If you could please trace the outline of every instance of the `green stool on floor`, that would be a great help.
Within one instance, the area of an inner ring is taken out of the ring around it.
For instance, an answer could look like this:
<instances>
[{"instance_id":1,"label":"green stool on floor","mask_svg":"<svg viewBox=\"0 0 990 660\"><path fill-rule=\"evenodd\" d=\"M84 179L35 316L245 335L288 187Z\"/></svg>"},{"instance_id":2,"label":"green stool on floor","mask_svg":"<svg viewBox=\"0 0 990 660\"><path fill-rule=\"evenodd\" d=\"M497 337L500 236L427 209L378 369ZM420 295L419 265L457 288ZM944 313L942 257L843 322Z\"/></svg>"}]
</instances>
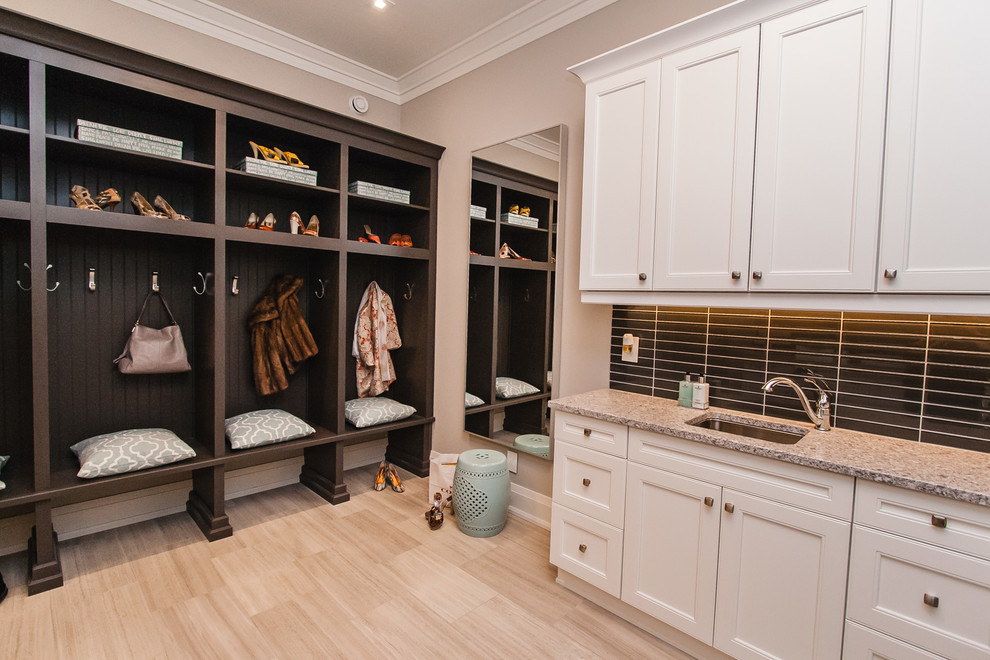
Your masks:
<instances>
[{"instance_id":1,"label":"green stool on floor","mask_svg":"<svg viewBox=\"0 0 990 660\"><path fill-rule=\"evenodd\" d=\"M482 449L464 451L458 457L453 480L453 506L459 528L466 535L483 538L497 535L505 527L509 501L510 485L506 456L498 451Z\"/></svg>"}]
</instances>

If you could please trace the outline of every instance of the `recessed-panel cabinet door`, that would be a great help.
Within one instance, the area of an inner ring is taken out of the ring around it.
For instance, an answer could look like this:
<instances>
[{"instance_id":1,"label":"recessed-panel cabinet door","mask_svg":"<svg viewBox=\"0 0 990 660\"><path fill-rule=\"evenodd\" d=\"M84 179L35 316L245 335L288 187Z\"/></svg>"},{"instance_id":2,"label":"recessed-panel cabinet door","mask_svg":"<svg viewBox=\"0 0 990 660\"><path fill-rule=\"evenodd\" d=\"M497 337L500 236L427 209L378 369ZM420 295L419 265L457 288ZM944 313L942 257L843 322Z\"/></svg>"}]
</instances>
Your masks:
<instances>
[{"instance_id":1,"label":"recessed-panel cabinet door","mask_svg":"<svg viewBox=\"0 0 990 660\"><path fill-rule=\"evenodd\" d=\"M750 279L750 290L869 291L874 289L880 198L890 0L831 0L764 23L761 27L761 43Z\"/></svg>"},{"instance_id":2,"label":"recessed-panel cabinet door","mask_svg":"<svg viewBox=\"0 0 990 660\"><path fill-rule=\"evenodd\" d=\"M651 286L657 150L659 62L652 62L591 83L586 88L586 121L580 288L585 289L624 290L648 290Z\"/></svg>"},{"instance_id":3,"label":"recessed-panel cabinet door","mask_svg":"<svg viewBox=\"0 0 990 660\"><path fill-rule=\"evenodd\" d=\"M653 288L664 290L747 290L749 256L759 48L759 27L754 27L669 55L662 60L657 207Z\"/></svg>"},{"instance_id":4,"label":"recessed-panel cabinet door","mask_svg":"<svg viewBox=\"0 0 990 660\"><path fill-rule=\"evenodd\" d=\"M798 658L809 660L839 659L841 650L850 529L849 523L724 488L721 527L715 633L715 647L740 660L753 660L769 658Z\"/></svg>"},{"instance_id":5,"label":"recessed-panel cabinet door","mask_svg":"<svg viewBox=\"0 0 990 660\"><path fill-rule=\"evenodd\" d=\"M721 488L712 484L629 462L627 473L626 516L622 586L622 601L708 644L712 644L718 552Z\"/></svg>"},{"instance_id":6,"label":"recessed-panel cabinet door","mask_svg":"<svg viewBox=\"0 0 990 660\"><path fill-rule=\"evenodd\" d=\"M990 64L985 45L985 28L990 22L990 4L984 0L903 0L894 4L892 19L889 97L878 291L990 292L990 223L988 219L990 196L986 173L990 172L990 86Z\"/></svg>"}]
</instances>

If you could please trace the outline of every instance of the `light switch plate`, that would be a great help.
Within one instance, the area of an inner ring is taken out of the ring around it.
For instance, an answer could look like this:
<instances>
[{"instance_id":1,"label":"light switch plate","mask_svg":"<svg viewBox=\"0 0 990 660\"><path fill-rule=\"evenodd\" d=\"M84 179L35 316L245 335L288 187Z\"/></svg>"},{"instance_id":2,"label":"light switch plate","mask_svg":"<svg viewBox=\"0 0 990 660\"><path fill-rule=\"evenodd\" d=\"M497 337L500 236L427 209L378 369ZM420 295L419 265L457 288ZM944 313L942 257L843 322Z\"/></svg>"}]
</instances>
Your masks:
<instances>
[{"instance_id":1,"label":"light switch plate","mask_svg":"<svg viewBox=\"0 0 990 660\"><path fill-rule=\"evenodd\" d=\"M509 472L514 474L517 473L518 465L518 455L516 452L509 450L507 453L507 467Z\"/></svg>"}]
</instances>

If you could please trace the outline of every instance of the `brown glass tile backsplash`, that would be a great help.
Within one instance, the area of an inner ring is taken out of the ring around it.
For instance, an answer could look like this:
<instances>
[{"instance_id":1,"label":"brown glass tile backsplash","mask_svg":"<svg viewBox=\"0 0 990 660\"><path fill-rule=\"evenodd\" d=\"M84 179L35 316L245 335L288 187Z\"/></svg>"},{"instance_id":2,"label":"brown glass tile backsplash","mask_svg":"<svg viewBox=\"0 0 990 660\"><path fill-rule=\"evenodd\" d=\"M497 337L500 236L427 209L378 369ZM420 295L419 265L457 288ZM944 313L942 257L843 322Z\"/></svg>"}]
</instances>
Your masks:
<instances>
[{"instance_id":1,"label":"brown glass tile backsplash","mask_svg":"<svg viewBox=\"0 0 990 660\"><path fill-rule=\"evenodd\" d=\"M610 388L676 400L678 383L686 373L705 373L711 386L711 405L798 420L807 420L794 393L784 387L765 395L760 388L769 377L804 375L809 369L824 379L830 388L834 426L990 453L990 317L677 307L613 306L612 322ZM639 361L635 364L620 362L622 334L631 333L640 338Z\"/></svg>"}]
</instances>

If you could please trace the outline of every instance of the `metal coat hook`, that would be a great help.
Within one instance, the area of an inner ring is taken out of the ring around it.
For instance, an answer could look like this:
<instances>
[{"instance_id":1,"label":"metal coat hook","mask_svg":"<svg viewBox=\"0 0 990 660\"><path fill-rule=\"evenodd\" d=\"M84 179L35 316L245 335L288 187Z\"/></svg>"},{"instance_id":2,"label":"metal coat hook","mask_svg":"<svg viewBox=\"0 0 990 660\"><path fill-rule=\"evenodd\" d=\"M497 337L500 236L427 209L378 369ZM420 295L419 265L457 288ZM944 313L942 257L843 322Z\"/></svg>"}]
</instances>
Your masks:
<instances>
[{"instance_id":1,"label":"metal coat hook","mask_svg":"<svg viewBox=\"0 0 990 660\"><path fill-rule=\"evenodd\" d=\"M23 291L27 292L31 290L30 279L29 280L29 287L24 287L19 278L16 282L19 288ZM27 270L30 276L31 269L29 264L25 262L23 265Z\"/></svg>"},{"instance_id":2,"label":"metal coat hook","mask_svg":"<svg viewBox=\"0 0 990 660\"><path fill-rule=\"evenodd\" d=\"M160 288L159 286L158 275L159 275L157 271L154 271L152 275L152 285L151 287L153 292L159 292Z\"/></svg>"},{"instance_id":3,"label":"metal coat hook","mask_svg":"<svg viewBox=\"0 0 990 660\"><path fill-rule=\"evenodd\" d=\"M235 296L239 294L238 281L238 276L234 275L232 279L231 294Z\"/></svg>"},{"instance_id":4,"label":"metal coat hook","mask_svg":"<svg viewBox=\"0 0 990 660\"><path fill-rule=\"evenodd\" d=\"M405 285L406 287L406 291L403 295L404 300L411 300L413 296L413 290L415 285L407 282Z\"/></svg>"},{"instance_id":5,"label":"metal coat hook","mask_svg":"<svg viewBox=\"0 0 990 660\"><path fill-rule=\"evenodd\" d=\"M319 287L318 290L314 291L315 298L322 300L325 296L326 291L325 290L325 284L323 280L318 278L316 281Z\"/></svg>"},{"instance_id":6,"label":"metal coat hook","mask_svg":"<svg viewBox=\"0 0 990 660\"><path fill-rule=\"evenodd\" d=\"M524 302L528 303L529 301L530 303L530 291L527 287L524 291Z\"/></svg>"},{"instance_id":7,"label":"metal coat hook","mask_svg":"<svg viewBox=\"0 0 990 660\"><path fill-rule=\"evenodd\" d=\"M96 289L95 275L96 269L94 268L89 268L88 284L87 287L89 291L95 291Z\"/></svg>"},{"instance_id":8,"label":"metal coat hook","mask_svg":"<svg viewBox=\"0 0 990 660\"><path fill-rule=\"evenodd\" d=\"M55 287L48 288L46 285L46 289L49 293L54 291L59 287L60 283L57 279L54 286ZM48 264L46 270L46 274L48 273L47 272L52 270L53 266L52 264Z\"/></svg>"},{"instance_id":9,"label":"metal coat hook","mask_svg":"<svg viewBox=\"0 0 990 660\"><path fill-rule=\"evenodd\" d=\"M198 270L197 274L200 279L202 284L202 288L201 290L195 286L193 288L194 292L198 295L205 295L207 288L207 282L206 278L202 272Z\"/></svg>"}]
</instances>

